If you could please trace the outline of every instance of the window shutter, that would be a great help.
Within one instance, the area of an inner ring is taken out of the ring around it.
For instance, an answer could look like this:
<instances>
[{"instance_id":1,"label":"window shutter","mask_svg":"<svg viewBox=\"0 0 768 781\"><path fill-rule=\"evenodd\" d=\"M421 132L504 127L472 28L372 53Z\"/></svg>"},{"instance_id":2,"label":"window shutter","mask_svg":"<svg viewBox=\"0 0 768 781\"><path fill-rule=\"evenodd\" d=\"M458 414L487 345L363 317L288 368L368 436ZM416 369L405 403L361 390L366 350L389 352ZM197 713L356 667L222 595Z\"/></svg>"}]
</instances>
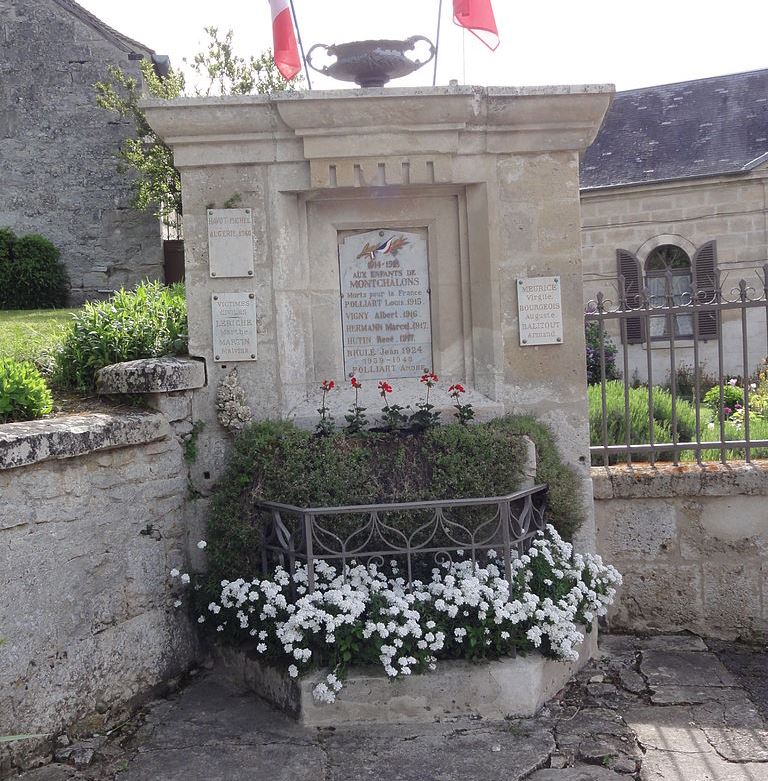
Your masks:
<instances>
[{"instance_id":1,"label":"window shutter","mask_svg":"<svg viewBox=\"0 0 768 781\"><path fill-rule=\"evenodd\" d=\"M692 262L695 291L696 297L699 302L710 302L714 300L718 285L717 270L717 254L715 241L710 241L699 248L695 254ZM702 311L697 314L699 338L708 339L717 338L717 317L715 311Z\"/></svg>"},{"instance_id":2,"label":"window shutter","mask_svg":"<svg viewBox=\"0 0 768 781\"><path fill-rule=\"evenodd\" d=\"M640 306L641 279L640 264L634 254L622 249L617 249L617 274L624 277L624 289L628 308L633 309ZM644 317L640 316L635 317L631 316L625 319L626 329L626 343L631 344L644 342Z\"/></svg>"}]
</instances>

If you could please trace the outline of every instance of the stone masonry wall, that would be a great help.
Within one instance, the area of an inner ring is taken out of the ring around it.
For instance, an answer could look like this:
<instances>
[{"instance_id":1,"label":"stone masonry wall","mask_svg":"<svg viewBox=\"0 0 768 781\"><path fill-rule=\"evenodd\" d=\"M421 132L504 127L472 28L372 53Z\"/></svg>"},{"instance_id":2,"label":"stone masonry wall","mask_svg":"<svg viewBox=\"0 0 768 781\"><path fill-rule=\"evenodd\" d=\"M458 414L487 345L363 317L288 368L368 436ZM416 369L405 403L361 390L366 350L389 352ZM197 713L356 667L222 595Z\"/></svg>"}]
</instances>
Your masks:
<instances>
[{"instance_id":1,"label":"stone masonry wall","mask_svg":"<svg viewBox=\"0 0 768 781\"><path fill-rule=\"evenodd\" d=\"M130 412L117 414L94 414L0 426L0 639L0 734L48 733L50 738L67 728L70 734L95 730L118 721L128 708L161 682L186 670L197 655L195 637L184 610L173 607L175 598L168 574L171 568L184 566L186 538L182 512L186 494L186 470L181 446L164 416L155 412ZM5 747L39 756L46 748L25 741Z\"/></svg>"},{"instance_id":2,"label":"stone masonry wall","mask_svg":"<svg viewBox=\"0 0 768 781\"><path fill-rule=\"evenodd\" d=\"M612 629L677 631L689 630L706 636L760 638L768 632L768 463L708 465L704 468L662 466L657 469L616 467L592 469L599 552L624 575L624 584L609 620Z\"/></svg>"},{"instance_id":3,"label":"stone masonry wall","mask_svg":"<svg viewBox=\"0 0 768 781\"><path fill-rule=\"evenodd\" d=\"M11 227L17 234L38 233L50 239L60 249L71 278L73 305L123 286L131 286L146 277L162 278L162 247L159 221L149 214L130 208L130 184L126 174L117 172L115 156L123 139L132 132L129 124L96 107L93 84L105 77L108 62L138 77L138 62L96 28L86 23L53 0L0 0L0 227Z\"/></svg>"}]
</instances>

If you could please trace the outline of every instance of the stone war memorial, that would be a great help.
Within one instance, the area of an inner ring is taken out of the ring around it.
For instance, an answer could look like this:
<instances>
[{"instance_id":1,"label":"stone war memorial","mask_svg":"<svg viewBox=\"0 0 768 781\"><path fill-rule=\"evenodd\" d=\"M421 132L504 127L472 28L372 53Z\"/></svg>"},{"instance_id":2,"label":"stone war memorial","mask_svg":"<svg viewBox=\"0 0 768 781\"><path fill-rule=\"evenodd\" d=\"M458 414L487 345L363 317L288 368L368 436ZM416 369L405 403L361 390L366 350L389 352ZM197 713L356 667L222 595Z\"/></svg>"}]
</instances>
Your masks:
<instances>
[{"instance_id":1,"label":"stone war memorial","mask_svg":"<svg viewBox=\"0 0 768 781\"><path fill-rule=\"evenodd\" d=\"M535 781L758 781L768 772L764 654L735 641L766 637L764 471L753 463L721 463L679 464L685 446L700 455L710 443L661 440L607 444L620 423L630 426L630 392L645 394L653 416L656 388L630 388L626 347L604 341L606 324L688 317L674 300L662 313L600 298L585 314L579 169L613 102L612 85L385 87L437 55L431 41L417 35L404 41L366 41L311 48L304 64L359 87L140 101L147 123L173 154L183 193L184 288L151 285L120 295L171 333L169 349L88 363L76 413L3 419L0 425L0 776L24 781L275 780L531 779ZM613 382L626 404L618 421L606 398ZM696 430L716 428L704 405L694 413ZM672 380L669 396L673 422L683 406ZM623 347L623 377L606 369ZM331 66L315 66L317 48L337 58ZM428 59L409 60L404 52L428 50Z\"/></svg>"},{"instance_id":2,"label":"stone war memorial","mask_svg":"<svg viewBox=\"0 0 768 781\"><path fill-rule=\"evenodd\" d=\"M195 487L206 493L226 462L226 436L216 424L216 388L234 368L255 419L286 418L313 427L323 379L358 377L367 407L375 407L377 381L388 380L411 402L420 395L419 377L427 370L466 386L481 420L511 412L532 414L553 428L563 455L581 472L585 497L591 492L585 455L588 441L584 379L578 157L594 137L611 99L611 87L482 88L456 87L347 90L145 103L148 121L172 148L184 185L187 293L190 315L190 355L205 360L207 384L193 395L193 419L205 422L199 441L204 457L194 471ZM344 390L335 404L346 410L351 391ZM222 208L234 195L240 198L238 209ZM586 546L592 545L588 523L583 534Z\"/></svg>"}]
</instances>

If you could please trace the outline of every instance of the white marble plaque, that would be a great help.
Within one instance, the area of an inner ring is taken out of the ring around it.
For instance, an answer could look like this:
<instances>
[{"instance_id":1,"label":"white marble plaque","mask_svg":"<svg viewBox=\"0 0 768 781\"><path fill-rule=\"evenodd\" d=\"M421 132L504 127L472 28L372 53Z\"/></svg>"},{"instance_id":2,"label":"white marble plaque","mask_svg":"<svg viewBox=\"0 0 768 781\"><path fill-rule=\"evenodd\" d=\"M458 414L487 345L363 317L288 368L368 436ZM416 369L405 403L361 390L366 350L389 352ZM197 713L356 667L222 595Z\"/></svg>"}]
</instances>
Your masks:
<instances>
[{"instance_id":1,"label":"white marble plaque","mask_svg":"<svg viewBox=\"0 0 768 781\"><path fill-rule=\"evenodd\" d=\"M563 325L560 277L535 277L533 278L521 278L517 280L520 346L553 344L561 344L563 340Z\"/></svg>"},{"instance_id":2,"label":"white marble plaque","mask_svg":"<svg viewBox=\"0 0 768 781\"><path fill-rule=\"evenodd\" d=\"M432 364L432 347L426 230L423 234L386 229L348 236L339 245L344 364L346 376L353 374L360 379L387 379L421 376Z\"/></svg>"},{"instance_id":3,"label":"white marble plaque","mask_svg":"<svg viewBox=\"0 0 768 781\"><path fill-rule=\"evenodd\" d=\"M212 322L214 361L219 362L249 361L256 360L257 350L257 325L255 299L254 293L212 293Z\"/></svg>"},{"instance_id":4,"label":"white marble plaque","mask_svg":"<svg viewBox=\"0 0 768 781\"><path fill-rule=\"evenodd\" d=\"M240 208L236 209L211 209L207 210L209 251L209 269L211 277L253 277L254 271L253 230L251 209Z\"/></svg>"}]
</instances>

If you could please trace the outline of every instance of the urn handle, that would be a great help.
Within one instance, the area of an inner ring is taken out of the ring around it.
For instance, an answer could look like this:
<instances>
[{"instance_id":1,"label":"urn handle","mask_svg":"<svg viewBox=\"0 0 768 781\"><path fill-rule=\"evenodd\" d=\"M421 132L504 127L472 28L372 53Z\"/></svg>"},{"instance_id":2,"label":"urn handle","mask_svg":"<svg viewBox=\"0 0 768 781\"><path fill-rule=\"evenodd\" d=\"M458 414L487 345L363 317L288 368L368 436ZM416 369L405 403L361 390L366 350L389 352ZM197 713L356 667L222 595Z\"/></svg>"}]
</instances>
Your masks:
<instances>
[{"instance_id":1,"label":"urn handle","mask_svg":"<svg viewBox=\"0 0 768 781\"><path fill-rule=\"evenodd\" d=\"M325 49L327 55L335 56L334 46L330 46L320 43L319 43L312 46L306 54L306 63L314 70L324 75L328 75L330 69L335 63L317 68L311 61L311 54L317 49Z\"/></svg>"},{"instance_id":2,"label":"urn handle","mask_svg":"<svg viewBox=\"0 0 768 781\"><path fill-rule=\"evenodd\" d=\"M421 67L431 61L434 57L436 53L436 49L433 43L427 38L421 35L416 35L408 38L404 43L409 45L404 47L404 51L409 51L414 49L416 44L420 41L423 41L429 44L430 50L429 57L423 61L413 60L412 61L417 67Z\"/></svg>"}]
</instances>

